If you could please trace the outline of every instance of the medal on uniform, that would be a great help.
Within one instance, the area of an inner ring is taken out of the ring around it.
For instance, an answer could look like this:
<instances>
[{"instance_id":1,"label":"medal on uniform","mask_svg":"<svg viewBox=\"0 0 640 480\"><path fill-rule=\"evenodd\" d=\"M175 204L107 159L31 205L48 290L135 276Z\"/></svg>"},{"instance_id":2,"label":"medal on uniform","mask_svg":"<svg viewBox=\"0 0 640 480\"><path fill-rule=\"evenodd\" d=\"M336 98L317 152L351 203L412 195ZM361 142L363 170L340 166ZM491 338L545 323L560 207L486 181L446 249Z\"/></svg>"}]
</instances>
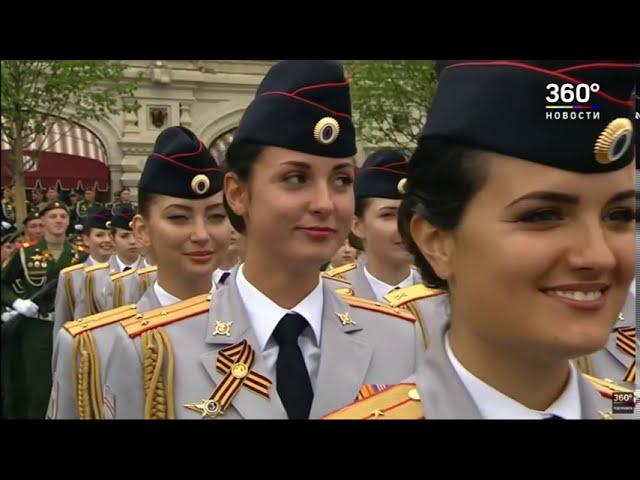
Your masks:
<instances>
[{"instance_id":1,"label":"medal on uniform","mask_svg":"<svg viewBox=\"0 0 640 480\"><path fill-rule=\"evenodd\" d=\"M349 312L345 312L343 313L336 313L340 321L342 326L352 325L356 325L356 323L352 318Z\"/></svg>"},{"instance_id":2,"label":"medal on uniform","mask_svg":"<svg viewBox=\"0 0 640 480\"><path fill-rule=\"evenodd\" d=\"M213 335L223 335L229 337L231 334L231 326L233 322L221 322L217 320L216 319L216 324L215 329L213 333Z\"/></svg>"},{"instance_id":3,"label":"medal on uniform","mask_svg":"<svg viewBox=\"0 0 640 480\"><path fill-rule=\"evenodd\" d=\"M244 340L237 344L226 347L219 352L216 361L216 370L224 376L221 382L207 399L203 399L198 402L183 404L184 407L197 412L201 414L201 418L214 419L224 414L235 395L241 387L245 387L264 397L269 399L269 389L272 383L269 379L251 370L255 359L255 352L245 339Z\"/></svg>"}]
</instances>

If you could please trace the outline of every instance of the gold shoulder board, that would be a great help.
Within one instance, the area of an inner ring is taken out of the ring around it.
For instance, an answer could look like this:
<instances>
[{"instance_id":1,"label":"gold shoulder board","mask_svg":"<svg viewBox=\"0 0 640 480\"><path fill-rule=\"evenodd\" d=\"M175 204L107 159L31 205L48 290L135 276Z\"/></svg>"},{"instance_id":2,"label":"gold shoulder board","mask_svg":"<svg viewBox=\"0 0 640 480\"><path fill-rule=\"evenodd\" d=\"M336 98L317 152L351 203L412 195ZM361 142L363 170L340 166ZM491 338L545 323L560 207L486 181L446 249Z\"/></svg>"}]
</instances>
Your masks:
<instances>
[{"instance_id":1,"label":"gold shoulder board","mask_svg":"<svg viewBox=\"0 0 640 480\"><path fill-rule=\"evenodd\" d=\"M136 272L138 270L134 269L130 269L122 272L118 272L110 275L110 279L113 281L119 280Z\"/></svg>"},{"instance_id":2,"label":"gold shoulder board","mask_svg":"<svg viewBox=\"0 0 640 480\"><path fill-rule=\"evenodd\" d=\"M104 269L109 267L109 263L107 262L103 262L85 268L85 273L91 273L98 270Z\"/></svg>"},{"instance_id":3,"label":"gold shoulder board","mask_svg":"<svg viewBox=\"0 0 640 480\"><path fill-rule=\"evenodd\" d=\"M137 314L133 317L125 320L121 324L131 338L134 338L149 330L173 323L207 312L209 309L211 298L211 293L199 295L168 306L159 308L146 312Z\"/></svg>"},{"instance_id":4,"label":"gold shoulder board","mask_svg":"<svg viewBox=\"0 0 640 480\"><path fill-rule=\"evenodd\" d=\"M410 302L421 299L446 293L444 290L433 289L429 288L422 284L416 284L400 289L391 291L384 296L385 300L391 305L395 307L402 306Z\"/></svg>"},{"instance_id":5,"label":"gold shoulder board","mask_svg":"<svg viewBox=\"0 0 640 480\"><path fill-rule=\"evenodd\" d=\"M152 265L154 266L150 266L140 269L137 270L138 275L140 276L157 271L157 265Z\"/></svg>"},{"instance_id":6,"label":"gold shoulder board","mask_svg":"<svg viewBox=\"0 0 640 480\"><path fill-rule=\"evenodd\" d=\"M424 419L424 413L422 404L415 384L398 384L385 389L377 393L339 409L323 417L323 419L334 420L345 420L349 419L366 420Z\"/></svg>"},{"instance_id":7,"label":"gold shoulder board","mask_svg":"<svg viewBox=\"0 0 640 480\"><path fill-rule=\"evenodd\" d=\"M87 266L83 263L79 263L65 268L61 270L61 274L62 272L64 276L76 270L79 270L84 268Z\"/></svg>"},{"instance_id":8,"label":"gold shoulder board","mask_svg":"<svg viewBox=\"0 0 640 480\"><path fill-rule=\"evenodd\" d=\"M102 326L122 321L128 318L135 316L137 312L135 304L130 304L102 312L65 323L64 328L74 337L80 334Z\"/></svg>"},{"instance_id":9,"label":"gold shoulder board","mask_svg":"<svg viewBox=\"0 0 640 480\"><path fill-rule=\"evenodd\" d=\"M633 391L617 384L613 380L607 379L602 379L583 373L582 376L591 383L602 396L606 398L612 398L614 392L633 393Z\"/></svg>"},{"instance_id":10,"label":"gold shoulder board","mask_svg":"<svg viewBox=\"0 0 640 480\"><path fill-rule=\"evenodd\" d=\"M343 265L324 272L324 274L330 277L334 277L341 274L345 273L354 269L357 267L357 263L351 263L349 264Z\"/></svg>"},{"instance_id":11,"label":"gold shoulder board","mask_svg":"<svg viewBox=\"0 0 640 480\"><path fill-rule=\"evenodd\" d=\"M417 321L413 314L406 310L386 305L376 301L350 295L341 293L342 292L337 291L341 298L351 307L369 310L378 312L393 316L408 321L413 322Z\"/></svg>"}]
</instances>

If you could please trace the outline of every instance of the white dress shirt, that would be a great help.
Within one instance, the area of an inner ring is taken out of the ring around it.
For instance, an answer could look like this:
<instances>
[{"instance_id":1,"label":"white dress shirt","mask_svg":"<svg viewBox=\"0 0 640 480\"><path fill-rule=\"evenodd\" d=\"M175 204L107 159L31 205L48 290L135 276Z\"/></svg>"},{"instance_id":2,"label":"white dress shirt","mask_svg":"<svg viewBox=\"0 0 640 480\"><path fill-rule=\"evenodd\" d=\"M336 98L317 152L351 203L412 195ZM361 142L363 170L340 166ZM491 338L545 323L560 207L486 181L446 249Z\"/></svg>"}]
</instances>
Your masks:
<instances>
[{"instance_id":1,"label":"white dress shirt","mask_svg":"<svg viewBox=\"0 0 640 480\"><path fill-rule=\"evenodd\" d=\"M230 271L229 270L225 270L218 268L213 273L213 281L217 286L219 283L221 278L224 273L230 273ZM225 285L228 280L228 276L225 282Z\"/></svg>"},{"instance_id":2,"label":"white dress shirt","mask_svg":"<svg viewBox=\"0 0 640 480\"><path fill-rule=\"evenodd\" d=\"M182 300L178 298L169 293L159 285L160 284L156 281L153 286L156 295L162 307L165 307L181 301ZM211 292L216 291L215 282L212 286Z\"/></svg>"},{"instance_id":3,"label":"white dress shirt","mask_svg":"<svg viewBox=\"0 0 640 480\"><path fill-rule=\"evenodd\" d=\"M413 273L411 269L408 276L397 285L390 285L378 279L369 273L365 265L364 268L364 274L368 281L375 295L377 300L383 302L384 300L384 295L385 295L396 288L404 288L413 285Z\"/></svg>"},{"instance_id":4,"label":"white dress shirt","mask_svg":"<svg viewBox=\"0 0 640 480\"><path fill-rule=\"evenodd\" d=\"M119 272L123 272L126 267L133 269L140 267L142 267L141 261L140 263L141 257L139 257L130 265L128 265L122 262L118 255L116 254L115 256L119 271Z\"/></svg>"},{"instance_id":5,"label":"white dress shirt","mask_svg":"<svg viewBox=\"0 0 640 480\"><path fill-rule=\"evenodd\" d=\"M162 307L165 307L181 301L180 299L172 295L165 290L159 285L156 280L153 287L156 295Z\"/></svg>"},{"instance_id":6,"label":"white dress shirt","mask_svg":"<svg viewBox=\"0 0 640 480\"><path fill-rule=\"evenodd\" d=\"M567 419L581 419L581 406L577 374L574 367L570 363L570 377L565 389L555 402L544 411L533 410L505 395L469 372L457 359L450 347L448 335L445 335L445 347L447 355L454 368L479 410L483 418L488 419L541 419L555 415Z\"/></svg>"},{"instance_id":7,"label":"white dress shirt","mask_svg":"<svg viewBox=\"0 0 640 480\"><path fill-rule=\"evenodd\" d=\"M247 280L243 273L244 264L238 270L236 281L240 296L249 317L249 321L261 349L261 353L265 364L268 371L263 373L270 378L275 378L277 357L280 348L272 335L279 322L286 314L294 312L303 316L310 325L299 336L298 343L301 349L313 389L315 386L318 374L320 358L320 346L323 304L323 296L322 283L319 276L318 284L314 290L298 304L289 310L281 307L261 292Z\"/></svg>"}]
</instances>

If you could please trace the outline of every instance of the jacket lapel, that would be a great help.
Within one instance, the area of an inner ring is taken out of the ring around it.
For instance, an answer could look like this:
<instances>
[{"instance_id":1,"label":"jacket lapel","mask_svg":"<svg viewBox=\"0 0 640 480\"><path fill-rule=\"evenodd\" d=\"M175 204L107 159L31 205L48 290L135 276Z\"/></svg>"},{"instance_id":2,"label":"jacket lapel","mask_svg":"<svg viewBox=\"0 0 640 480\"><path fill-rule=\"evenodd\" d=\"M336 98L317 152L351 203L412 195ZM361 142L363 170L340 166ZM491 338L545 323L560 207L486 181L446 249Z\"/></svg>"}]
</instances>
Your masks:
<instances>
[{"instance_id":1,"label":"jacket lapel","mask_svg":"<svg viewBox=\"0 0 640 480\"><path fill-rule=\"evenodd\" d=\"M241 386L233 398L228 409L234 408L241 417L249 419L286 419L287 415L278 396L274 378L269 378L256 337L251 328L246 311L243 305L236 285L234 272L226 282L227 288L217 290L213 295L205 341L209 345L209 350L201 355L200 359L212 382L211 393L220 384L225 376L216 370L216 360L221 349L237 343L245 339L255 352L255 358L251 370L268 378L273 382L269 389L269 399L245 387ZM224 331L223 324L231 322L229 336L220 332Z\"/></svg>"},{"instance_id":2,"label":"jacket lapel","mask_svg":"<svg viewBox=\"0 0 640 480\"><path fill-rule=\"evenodd\" d=\"M377 299L373 290L371 286L364 273L364 266L360 265L355 269L350 271L345 276L352 284L355 295L359 297L375 300Z\"/></svg>"},{"instance_id":3,"label":"jacket lapel","mask_svg":"<svg viewBox=\"0 0 640 480\"><path fill-rule=\"evenodd\" d=\"M337 313L351 313L350 308L333 290L328 282L323 281L323 289L324 301L322 317L321 352L317 382L314 391L314 398L310 413L310 418L318 418L327 413L354 401L360 388L365 382L366 375L373 355L373 348L369 345L358 340L358 332L363 328L359 325L342 325Z\"/></svg>"},{"instance_id":4,"label":"jacket lapel","mask_svg":"<svg viewBox=\"0 0 640 480\"><path fill-rule=\"evenodd\" d=\"M413 379L417 385L422 403L426 419L450 419L454 418L467 419L482 419L480 412L455 370L446 353L444 343L444 337L448 327L448 322L441 322L430 330L431 342L427 351L418 352L417 369Z\"/></svg>"}]
</instances>

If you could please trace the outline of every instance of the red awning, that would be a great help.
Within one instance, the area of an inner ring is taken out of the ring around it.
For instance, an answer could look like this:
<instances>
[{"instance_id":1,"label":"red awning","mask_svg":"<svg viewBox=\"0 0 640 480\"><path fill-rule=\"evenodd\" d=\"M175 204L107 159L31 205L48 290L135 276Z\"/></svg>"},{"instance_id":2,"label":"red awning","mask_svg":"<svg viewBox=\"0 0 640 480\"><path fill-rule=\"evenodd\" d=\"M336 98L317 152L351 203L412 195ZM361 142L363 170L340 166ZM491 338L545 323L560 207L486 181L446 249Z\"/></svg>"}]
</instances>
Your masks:
<instances>
[{"instance_id":1,"label":"red awning","mask_svg":"<svg viewBox=\"0 0 640 480\"><path fill-rule=\"evenodd\" d=\"M27 172L25 176L25 187L30 188L43 188L54 186L67 190L72 189L83 189L89 186L94 186L101 191L108 191L109 183L109 171L108 166L98 160L70 154L50 152L41 152L38 167L32 171ZM2 161L1 178L2 188L12 182L6 160L9 153L6 149L1 152Z\"/></svg>"}]
</instances>

